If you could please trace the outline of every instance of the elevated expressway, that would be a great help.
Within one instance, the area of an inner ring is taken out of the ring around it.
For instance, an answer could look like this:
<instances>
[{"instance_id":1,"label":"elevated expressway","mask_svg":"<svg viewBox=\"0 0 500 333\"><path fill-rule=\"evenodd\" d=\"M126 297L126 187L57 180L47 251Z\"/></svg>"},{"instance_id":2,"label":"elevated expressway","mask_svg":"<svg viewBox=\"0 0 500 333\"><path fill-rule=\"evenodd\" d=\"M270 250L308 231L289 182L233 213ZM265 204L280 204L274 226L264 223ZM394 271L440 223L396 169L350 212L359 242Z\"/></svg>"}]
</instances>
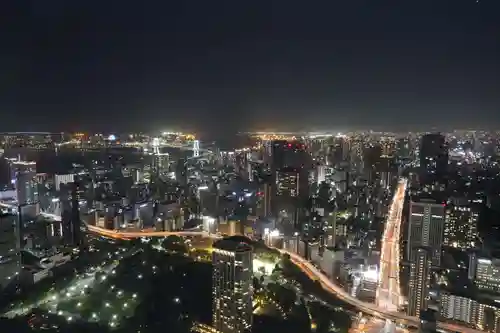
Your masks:
<instances>
[{"instance_id":1,"label":"elevated expressway","mask_svg":"<svg viewBox=\"0 0 500 333\"><path fill-rule=\"evenodd\" d=\"M386 319L411 326L417 327L419 323L418 318L408 316L400 312L391 312L374 304L361 301L352 296L340 287L331 282L329 278L308 261L295 253L285 250L275 248L282 253L289 255L291 260L307 274L311 278L320 282L324 289L332 294L336 297L354 306L361 311L369 315L383 319ZM142 237L163 237L173 235L185 237L208 237L216 239L220 236L203 232L190 231L168 232L117 232L93 226L88 226L89 231L111 238L126 239ZM441 322L437 326L441 329L458 332L469 333L478 333L482 331L447 323Z\"/></svg>"},{"instance_id":2,"label":"elevated expressway","mask_svg":"<svg viewBox=\"0 0 500 333\"><path fill-rule=\"evenodd\" d=\"M379 318L392 321L410 326L419 327L419 318L408 316L403 313L389 310L372 303L363 302L357 299L340 287L336 285L310 262L297 254L283 249L274 248L282 253L290 256L291 261L295 264L307 275L312 279L318 281L323 287L328 292L347 303L351 304L361 311L369 315ZM110 238L123 239L130 239L144 237L164 237L174 235L184 237L200 237L216 239L220 238L220 236L201 231L181 231L171 232L149 231L139 232L117 231L110 230L95 226L87 225L88 231L97 234ZM477 333L484 332L475 329L444 322L438 322L438 328L449 331L467 333ZM46 213L42 213L45 217L60 221L62 217L52 214ZM13 206L0 202L0 206L7 207Z\"/></svg>"},{"instance_id":3,"label":"elevated expressway","mask_svg":"<svg viewBox=\"0 0 500 333\"><path fill-rule=\"evenodd\" d=\"M407 180L403 178L399 182L394 195L388 214L382 238L381 254L380 259L379 282L379 286L377 290L376 303L380 308L383 308L390 312L394 312L398 310L402 302L401 286L399 277L400 271L400 242L402 215L406 190L407 184Z\"/></svg>"}]
</instances>

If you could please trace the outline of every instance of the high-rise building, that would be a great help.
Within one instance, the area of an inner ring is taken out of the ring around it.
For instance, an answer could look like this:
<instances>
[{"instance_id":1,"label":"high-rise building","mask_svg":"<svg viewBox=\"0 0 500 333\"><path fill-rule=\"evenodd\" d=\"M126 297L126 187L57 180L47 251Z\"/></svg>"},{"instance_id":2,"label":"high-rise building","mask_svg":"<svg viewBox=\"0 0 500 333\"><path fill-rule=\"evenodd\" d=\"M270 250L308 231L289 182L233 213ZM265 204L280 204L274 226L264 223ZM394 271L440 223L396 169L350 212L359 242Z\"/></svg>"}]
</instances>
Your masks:
<instances>
[{"instance_id":1,"label":"high-rise building","mask_svg":"<svg viewBox=\"0 0 500 333\"><path fill-rule=\"evenodd\" d=\"M307 153L305 145L296 141L292 141L281 140L277 141L272 141L272 169L275 170L286 167L293 167L298 168L304 165L307 161L306 162Z\"/></svg>"},{"instance_id":2,"label":"high-rise building","mask_svg":"<svg viewBox=\"0 0 500 333\"><path fill-rule=\"evenodd\" d=\"M326 180L326 166L324 165L317 165L316 170L316 178L315 180L318 185Z\"/></svg>"},{"instance_id":3,"label":"high-rise building","mask_svg":"<svg viewBox=\"0 0 500 333\"><path fill-rule=\"evenodd\" d=\"M223 333L241 333L251 331L252 323L252 297L253 251L251 246L247 243L243 241L241 237L236 236L220 240L213 244L212 261L213 267L212 286L213 308L213 324L214 328Z\"/></svg>"},{"instance_id":4,"label":"high-rise building","mask_svg":"<svg viewBox=\"0 0 500 333\"><path fill-rule=\"evenodd\" d=\"M299 228L300 201L299 196L301 194L301 184L303 184L299 169L291 168L282 168L275 173L274 195L271 202L273 211L273 215L278 217L279 220L287 222L284 223L289 223L296 228Z\"/></svg>"},{"instance_id":5,"label":"high-rise building","mask_svg":"<svg viewBox=\"0 0 500 333\"><path fill-rule=\"evenodd\" d=\"M11 175L13 178L13 183L15 186L16 195L18 204L18 209L21 229L26 220L35 218L39 213L39 207L38 186L36 168L36 162L16 160L12 160L10 164Z\"/></svg>"},{"instance_id":6,"label":"high-rise building","mask_svg":"<svg viewBox=\"0 0 500 333\"><path fill-rule=\"evenodd\" d=\"M398 158L402 159L410 157L412 148L411 141L409 138L399 138L396 143L396 154Z\"/></svg>"},{"instance_id":7,"label":"high-rise building","mask_svg":"<svg viewBox=\"0 0 500 333\"><path fill-rule=\"evenodd\" d=\"M422 247L427 247L431 252L432 266L440 266L443 240L443 234L445 219L445 204L437 203L433 200L427 199L420 199L420 201L410 201L410 207L409 226L407 248L407 259L411 262L417 248Z\"/></svg>"},{"instance_id":8,"label":"high-rise building","mask_svg":"<svg viewBox=\"0 0 500 333\"><path fill-rule=\"evenodd\" d=\"M21 269L20 246L20 230L17 216L10 214L1 214L0 217L0 291L3 289L8 287L17 281L17 277Z\"/></svg>"},{"instance_id":9,"label":"high-rise building","mask_svg":"<svg viewBox=\"0 0 500 333\"><path fill-rule=\"evenodd\" d=\"M55 175L54 176L54 185L56 190L59 191L61 186L61 184L65 184L74 182L75 176L75 174L57 174Z\"/></svg>"},{"instance_id":10,"label":"high-rise building","mask_svg":"<svg viewBox=\"0 0 500 333\"><path fill-rule=\"evenodd\" d=\"M391 157L395 156L396 150L396 139L393 137L381 137L380 142L380 144L382 152L382 156L387 157Z\"/></svg>"},{"instance_id":11,"label":"high-rise building","mask_svg":"<svg viewBox=\"0 0 500 333\"><path fill-rule=\"evenodd\" d=\"M479 213L478 209L465 198L451 198L448 203L446 210L446 219L444 229L443 245L464 250L473 248L477 245L478 235L478 227Z\"/></svg>"},{"instance_id":12,"label":"high-rise building","mask_svg":"<svg viewBox=\"0 0 500 333\"><path fill-rule=\"evenodd\" d=\"M71 203L64 201L63 203L62 222L63 234L66 245L76 246L81 245L82 238L81 235L81 226L80 207L79 203L80 201L81 183L79 179L76 179L74 183L70 183L71 187Z\"/></svg>"},{"instance_id":13,"label":"high-rise building","mask_svg":"<svg viewBox=\"0 0 500 333\"><path fill-rule=\"evenodd\" d=\"M293 168L283 168L276 171L276 195L279 197L283 197L294 198L299 196L300 182L300 175L299 170Z\"/></svg>"},{"instance_id":14,"label":"high-rise building","mask_svg":"<svg viewBox=\"0 0 500 333\"><path fill-rule=\"evenodd\" d=\"M393 184L395 179L396 179L398 174L397 165L394 157L390 156L381 156L378 160L373 166L371 179L379 183L382 188L389 188Z\"/></svg>"},{"instance_id":15,"label":"high-rise building","mask_svg":"<svg viewBox=\"0 0 500 333\"><path fill-rule=\"evenodd\" d=\"M13 175L15 180L15 184L17 195L17 201L20 206L34 204L38 202L38 191L36 177L36 162L16 161L11 163L11 171L13 171Z\"/></svg>"},{"instance_id":16,"label":"high-rise building","mask_svg":"<svg viewBox=\"0 0 500 333\"><path fill-rule=\"evenodd\" d=\"M490 332L500 332L500 309L495 302L492 302L491 297L474 293L463 293L457 294L445 290L440 292L440 302L439 306L440 310L440 316L445 319L464 323L481 331Z\"/></svg>"},{"instance_id":17,"label":"high-rise building","mask_svg":"<svg viewBox=\"0 0 500 333\"><path fill-rule=\"evenodd\" d=\"M471 254L471 258L469 266L469 277L473 282L476 287L480 290L488 291L497 293L500 292L500 259L490 258L484 257L480 257L474 254Z\"/></svg>"},{"instance_id":18,"label":"high-rise building","mask_svg":"<svg viewBox=\"0 0 500 333\"><path fill-rule=\"evenodd\" d=\"M333 141L329 148L328 158L327 160L330 165L337 166L348 163L349 155L349 144L346 137L342 136L334 137Z\"/></svg>"},{"instance_id":19,"label":"high-rise building","mask_svg":"<svg viewBox=\"0 0 500 333\"><path fill-rule=\"evenodd\" d=\"M410 275L408 295L408 315L413 316L419 316L421 311L427 309L429 294L431 267L431 254L427 248L423 247L414 249L410 269Z\"/></svg>"},{"instance_id":20,"label":"high-rise building","mask_svg":"<svg viewBox=\"0 0 500 333\"><path fill-rule=\"evenodd\" d=\"M440 191L444 190L446 183L446 176L448 161L448 150L445 138L442 134L429 134L422 137L419 153L420 167L420 182L426 192Z\"/></svg>"},{"instance_id":21,"label":"high-rise building","mask_svg":"<svg viewBox=\"0 0 500 333\"><path fill-rule=\"evenodd\" d=\"M270 184L266 183L265 183L261 185L261 189L258 193L257 214L260 217L267 217L271 216L271 207L272 189Z\"/></svg>"},{"instance_id":22,"label":"high-rise building","mask_svg":"<svg viewBox=\"0 0 500 333\"><path fill-rule=\"evenodd\" d=\"M152 155L152 174L156 177L158 177L169 171L169 164L170 166L169 158L169 154L167 153L159 153Z\"/></svg>"}]
</instances>

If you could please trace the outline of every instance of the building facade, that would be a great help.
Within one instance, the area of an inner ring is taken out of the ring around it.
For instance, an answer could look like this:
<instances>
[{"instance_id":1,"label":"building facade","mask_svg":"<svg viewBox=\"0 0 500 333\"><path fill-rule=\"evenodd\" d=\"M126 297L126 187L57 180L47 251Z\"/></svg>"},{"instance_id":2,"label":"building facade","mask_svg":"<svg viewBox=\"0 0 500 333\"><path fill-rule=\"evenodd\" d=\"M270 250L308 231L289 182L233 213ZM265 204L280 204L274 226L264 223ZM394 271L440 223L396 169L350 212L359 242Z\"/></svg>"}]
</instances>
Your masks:
<instances>
[{"instance_id":1,"label":"building facade","mask_svg":"<svg viewBox=\"0 0 500 333\"><path fill-rule=\"evenodd\" d=\"M407 251L407 259L411 262L414 257L414 253L418 247L427 247L431 252L433 266L440 266L443 241L443 234L445 219L445 204L437 203L433 200L427 200L423 199L419 201L411 201L410 208L409 225Z\"/></svg>"},{"instance_id":2,"label":"building facade","mask_svg":"<svg viewBox=\"0 0 500 333\"><path fill-rule=\"evenodd\" d=\"M431 253L428 248L421 247L414 249L412 262L410 268L410 277L408 295L408 315L419 317L421 310L427 310L429 288L430 286L431 262Z\"/></svg>"},{"instance_id":3,"label":"building facade","mask_svg":"<svg viewBox=\"0 0 500 333\"><path fill-rule=\"evenodd\" d=\"M239 240L239 237L230 237L216 242L213 246L212 258L213 270L212 282L213 320L213 327L219 331L225 333L241 333L250 331L252 326L252 317L253 313L252 302L253 287L252 283L253 265L253 251L251 246Z\"/></svg>"}]
</instances>

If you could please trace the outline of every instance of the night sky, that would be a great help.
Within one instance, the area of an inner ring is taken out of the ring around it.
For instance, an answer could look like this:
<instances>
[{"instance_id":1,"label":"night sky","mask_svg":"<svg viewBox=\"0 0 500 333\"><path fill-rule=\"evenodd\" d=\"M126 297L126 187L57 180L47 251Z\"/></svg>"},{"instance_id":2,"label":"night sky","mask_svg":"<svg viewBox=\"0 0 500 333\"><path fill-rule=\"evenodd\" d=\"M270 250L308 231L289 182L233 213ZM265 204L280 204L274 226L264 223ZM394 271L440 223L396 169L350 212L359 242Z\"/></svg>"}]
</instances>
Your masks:
<instances>
[{"instance_id":1,"label":"night sky","mask_svg":"<svg viewBox=\"0 0 500 333\"><path fill-rule=\"evenodd\" d=\"M8 0L0 5L0 107L1 113L0 130L51 130L98 130L115 131L135 129L152 130L175 129L227 133L237 130L298 129L404 129L494 127L500 124L500 0L315 0L261 1L177 0L114 1L110 0Z\"/></svg>"}]
</instances>

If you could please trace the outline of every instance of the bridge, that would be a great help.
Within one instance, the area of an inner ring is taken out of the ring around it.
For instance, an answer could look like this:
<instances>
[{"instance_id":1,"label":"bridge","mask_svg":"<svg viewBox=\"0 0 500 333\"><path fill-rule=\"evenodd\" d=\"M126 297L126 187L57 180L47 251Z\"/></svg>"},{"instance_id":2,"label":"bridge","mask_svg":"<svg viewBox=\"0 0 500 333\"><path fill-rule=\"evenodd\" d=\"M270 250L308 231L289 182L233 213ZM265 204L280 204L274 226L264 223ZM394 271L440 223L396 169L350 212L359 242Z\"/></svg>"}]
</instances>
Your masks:
<instances>
[{"instance_id":1,"label":"bridge","mask_svg":"<svg viewBox=\"0 0 500 333\"><path fill-rule=\"evenodd\" d=\"M110 149L133 148L140 150L146 153L150 153L154 155L160 155L160 149L165 148L173 148L186 151L193 151L193 158L201 158L214 153L211 150L206 148L201 148L199 140L194 140L189 143L184 143L176 141L170 141L163 138L154 138L150 141L109 142L106 148ZM57 144L58 148L67 147L71 148L80 147L87 150L98 149L102 149L102 147L96 147L88 146L82 147L82 141L78 139L73 139L68 141L62 142Z\"/></svg>"},{"instance_id":2,"label":"bridge","mask_svg":"<svg viewBox=\"0 0 500 333\"><path fill-rule=\"evenodd\" d=\"M337 298L355 307L359 310L374 317L386 320L387 324L384 330L388 332L396 330L394 325L390 326L389 321L415 327L419 327L419 318L410 316L400 312L394 311L390 308L376 304L364 302L356 298L339 286L333 283L328 276L325 275L310 262L296 253L288 251L284 249L272 248L283 254L289 255L292 262L297 266L311 279L319 282L325 290ZM222 236L202 231L175 231L171 232L163 231L142 231L140 232L111 230L91 225L87 225L88 231L100 235L111 238L120 239L130 239L146 237L165 237L173 235L184 237L198 237L218 239ZM466 333L479 333L483 331L463 326L445 322L438 322L438 328L443 330ZM406 182L404 181L399 184L394 200L401 200L401 192L406 186ZM43 216L53 219L57 221L62 221L61 216L48 213L42 213ZM13 208L12 205L0 202L0 207ZM391 208L395 208L393 201Z\"/></svg>"}]
</instances>

